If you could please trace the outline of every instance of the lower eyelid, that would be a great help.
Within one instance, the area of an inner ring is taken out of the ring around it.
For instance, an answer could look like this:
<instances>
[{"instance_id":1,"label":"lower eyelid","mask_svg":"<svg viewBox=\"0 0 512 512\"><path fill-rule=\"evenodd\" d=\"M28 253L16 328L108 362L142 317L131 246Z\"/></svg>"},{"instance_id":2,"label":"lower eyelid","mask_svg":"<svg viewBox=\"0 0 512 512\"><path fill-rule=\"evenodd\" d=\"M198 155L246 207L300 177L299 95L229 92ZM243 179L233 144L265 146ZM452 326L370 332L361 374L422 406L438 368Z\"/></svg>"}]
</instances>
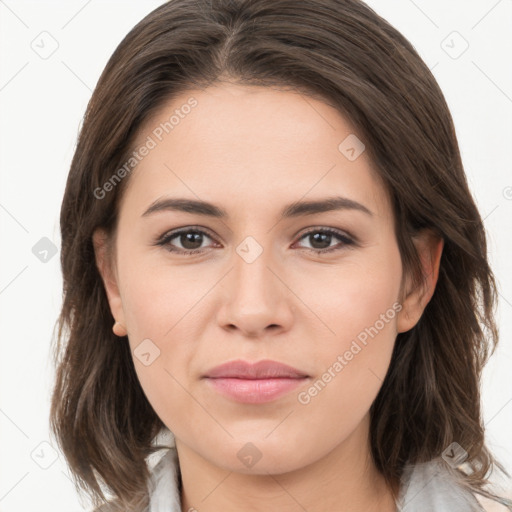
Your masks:
<instances>
[{"instance_id":1,"label":"lower eyelid","mask_svg":"<svg viewBox=\"0 0 512 512\"><path fill-rule=\"evenodd\" d=\"M308 232L300 236L297 240L298 243L302 240L315 233L321 233L325 234L330 235L339 241L338 244L341 244L342 247L350 246L355 244L354 240L350 236L342 234L332 230L322 229L316 229ZM335 245L324 249L319 249L309 248L305 247L305 249L320 253L323 252L327 252L330 250L334 250L338 247Z\"/></svg>"},{"instance_id":2,"label":"lower eyelid","mask_svg":"<svg viewBox=\"0 0 512 512\"><path fill-rule=\"evenodd\" d=\"M338 244L331 247L320 249L305 247L298 247L314 253L319 254L338 251L344 248L351 248L356 244L356 240L351 235L338 231L333 228L319 227L310 230L296 238L294 245L311 235L315 233L321 233L330 235L339 240ZM156 245L173 247L166 250L179 254L199 254L205 251L209 248L216 248L210 246L194 249L187 249L171 246L170 242L181 235L191 232L199 233L208 238L215 244L219 243L214 237L202 228L191 226L191 227L173 232L168 232L160 237L155 243Z\"/></svg>"},{"instance_id":3,"label":"lower eyelid","mask_svg":"<svg viewBox=\"0 0 512 512\"><path fill-rule=\"evenodd\" d=\"M188 229L165 235L160 240L157 245L164 245L162 246L170 245L171 241L177 239L182 235L191 232L198 233L211 240L215 243L219 243L213 237L206 232L196 229ZM186 249L172 246L175 252L196 252L198 253L208 248L206 247L194 249Z\"/></svg>"}]
</instances>

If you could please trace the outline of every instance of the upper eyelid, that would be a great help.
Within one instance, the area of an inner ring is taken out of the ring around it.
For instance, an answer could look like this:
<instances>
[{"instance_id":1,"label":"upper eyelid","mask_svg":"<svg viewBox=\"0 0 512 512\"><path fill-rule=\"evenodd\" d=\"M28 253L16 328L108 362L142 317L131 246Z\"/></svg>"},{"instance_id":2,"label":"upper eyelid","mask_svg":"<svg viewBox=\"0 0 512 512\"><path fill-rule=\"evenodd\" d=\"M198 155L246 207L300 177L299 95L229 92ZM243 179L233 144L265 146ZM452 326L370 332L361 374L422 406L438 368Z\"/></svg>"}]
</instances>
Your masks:
<instances>
[{"instance_id":1,"label":"upper eyelid","mask_svg":"<svg viewBox=\"0 0 512 512\"><path fill-rule=\"evenodd\" d=\"M194 231L202 233L215 240L217 240L215 236L211 234L207 228L196 226L188 226L181 228L177 228L174 230L170 230L165 232L159 237L158 237L157 241L161 241L169 238L173 238L176 236L187 232Z\"/></svg>"},{"instance_id":2,"label":"upper eyelid","mask_svg":"<svg viewBox=\"0 0 512 512\"><path fill-rule=\"evenodd\" d=\"M192 225L173 230L169 230L157 239L157 243L172 239L181 234L192 231L201 232L216 242L219 243L214 235L211 234L208 228ZM307 235L319 231L329 231L333 234L343 238L344 237L349 239L356 244L357 238L350 233L344 230L340 230L339 228L334 228L327 226L313 226L306 229L306 231L300 234L294 236L300 240Z\"/></svg>"}]
</instances>

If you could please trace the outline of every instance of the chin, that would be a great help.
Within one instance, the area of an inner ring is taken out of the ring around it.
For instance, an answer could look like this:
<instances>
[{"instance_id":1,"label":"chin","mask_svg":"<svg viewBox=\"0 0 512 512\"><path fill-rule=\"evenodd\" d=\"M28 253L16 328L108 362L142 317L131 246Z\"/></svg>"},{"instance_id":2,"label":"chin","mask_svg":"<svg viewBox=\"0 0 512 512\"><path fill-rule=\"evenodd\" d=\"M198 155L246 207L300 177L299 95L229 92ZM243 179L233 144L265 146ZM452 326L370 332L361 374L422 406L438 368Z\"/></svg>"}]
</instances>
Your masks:
<instances>
[{"instance_id":1,"label":"chin","mask_svg":"<svg viewBox=\"0 0 512 512\"><path fill-rule=\"evenodd\" d=\"M255 475L282 474L297 470L314 461L305 459L303 455L307 454L311 457L311 451L296 442L289 446L283 443L281 439L277 438L273 441L256 439L249 441L250 437L245 437L244 441L232 440L223 443L221 452L211 453L202 455L216 466L235 473Z\"/></svg>"}]
</instances>

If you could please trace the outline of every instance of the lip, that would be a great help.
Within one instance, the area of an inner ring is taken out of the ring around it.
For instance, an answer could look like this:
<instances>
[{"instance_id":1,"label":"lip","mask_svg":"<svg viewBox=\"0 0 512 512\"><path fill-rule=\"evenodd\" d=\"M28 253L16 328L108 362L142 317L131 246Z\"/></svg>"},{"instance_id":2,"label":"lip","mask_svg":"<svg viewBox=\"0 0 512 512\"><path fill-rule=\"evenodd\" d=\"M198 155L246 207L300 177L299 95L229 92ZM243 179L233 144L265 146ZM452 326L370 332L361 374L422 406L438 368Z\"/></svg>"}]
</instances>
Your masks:
<instances>
[{"instance_id":1,"label":"lip","mask_svg":"<svg viewBox=\"0 0 512 512\"><path fill-rule=\"evenodd\" d=\"M203 376L212 388L221 394L238 402L255 404L273 401L294 389L305 382L309 377L306 373L285 364L269 360L263 360L252 364L242 360L236 360L225 363L210 370Z\"/></svg>"},{"instance_id":2,"label":"lip","mask_svg":"<svg viewBox=\"0 0 512 512\"><path fill-rule=\"evenodd\" d=\"M241 360L233 360L213 368L207 372L204 376L208 378L228 378L251 379L288 378L296 378L309 377L306 373L288 365L270 360L262 360L255 363L251 363Z\"/></svg>"}]
</instances>

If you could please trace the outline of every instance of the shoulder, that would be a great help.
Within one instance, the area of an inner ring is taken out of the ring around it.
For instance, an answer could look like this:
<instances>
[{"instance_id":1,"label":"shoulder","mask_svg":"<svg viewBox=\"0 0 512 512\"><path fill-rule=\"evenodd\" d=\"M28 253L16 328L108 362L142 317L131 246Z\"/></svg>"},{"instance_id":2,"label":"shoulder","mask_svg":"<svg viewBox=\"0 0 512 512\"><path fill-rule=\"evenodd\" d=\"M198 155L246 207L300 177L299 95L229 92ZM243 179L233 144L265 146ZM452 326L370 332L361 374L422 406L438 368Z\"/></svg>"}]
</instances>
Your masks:
<instances>
[{"instance_id":1,"label":"shoulder","mask_svg":"<svg viewBox=\"0 0 512 512\"><path fill-rule=\"evenodd\" d=\"M508 506L497 501L493 499L488 498L478 494L475 494L476 498L485 512L509 512L512 510L512 506ZM500 495L501 497L510 500L512 504L512 492L508 492L510 493Z\"/></svg>"},{"instance_id":2,"label":"shoulder","mask_svg":"<svg viewBox=\"0 0 512 512\"><path fill-rule=\"evenodd\" d=\"M482 508L484 512L509 512L511 509L505 505L497 502L497 501L486 498L479 495L475 495Z\"/></svg>"},{"instance_id":3,"label":"shoulder","mask_svg":"<svg viewBox=\"0 0 512 512\"><path fill-rule=\"evenodd\" d=\"M506 512L512 509L500 503L502 494L498 493L500 497L496 501L482 496L470 490L462 480L460 474L449 467L443 461L433 460L428 462L408 465L404 471L401 484L401 490L398 504L402 506L403 512L411 512L416 509L427 510L458 512ZM503 496L503 504L506 500L506 496Z\"/></svg>"}]
</instances>

